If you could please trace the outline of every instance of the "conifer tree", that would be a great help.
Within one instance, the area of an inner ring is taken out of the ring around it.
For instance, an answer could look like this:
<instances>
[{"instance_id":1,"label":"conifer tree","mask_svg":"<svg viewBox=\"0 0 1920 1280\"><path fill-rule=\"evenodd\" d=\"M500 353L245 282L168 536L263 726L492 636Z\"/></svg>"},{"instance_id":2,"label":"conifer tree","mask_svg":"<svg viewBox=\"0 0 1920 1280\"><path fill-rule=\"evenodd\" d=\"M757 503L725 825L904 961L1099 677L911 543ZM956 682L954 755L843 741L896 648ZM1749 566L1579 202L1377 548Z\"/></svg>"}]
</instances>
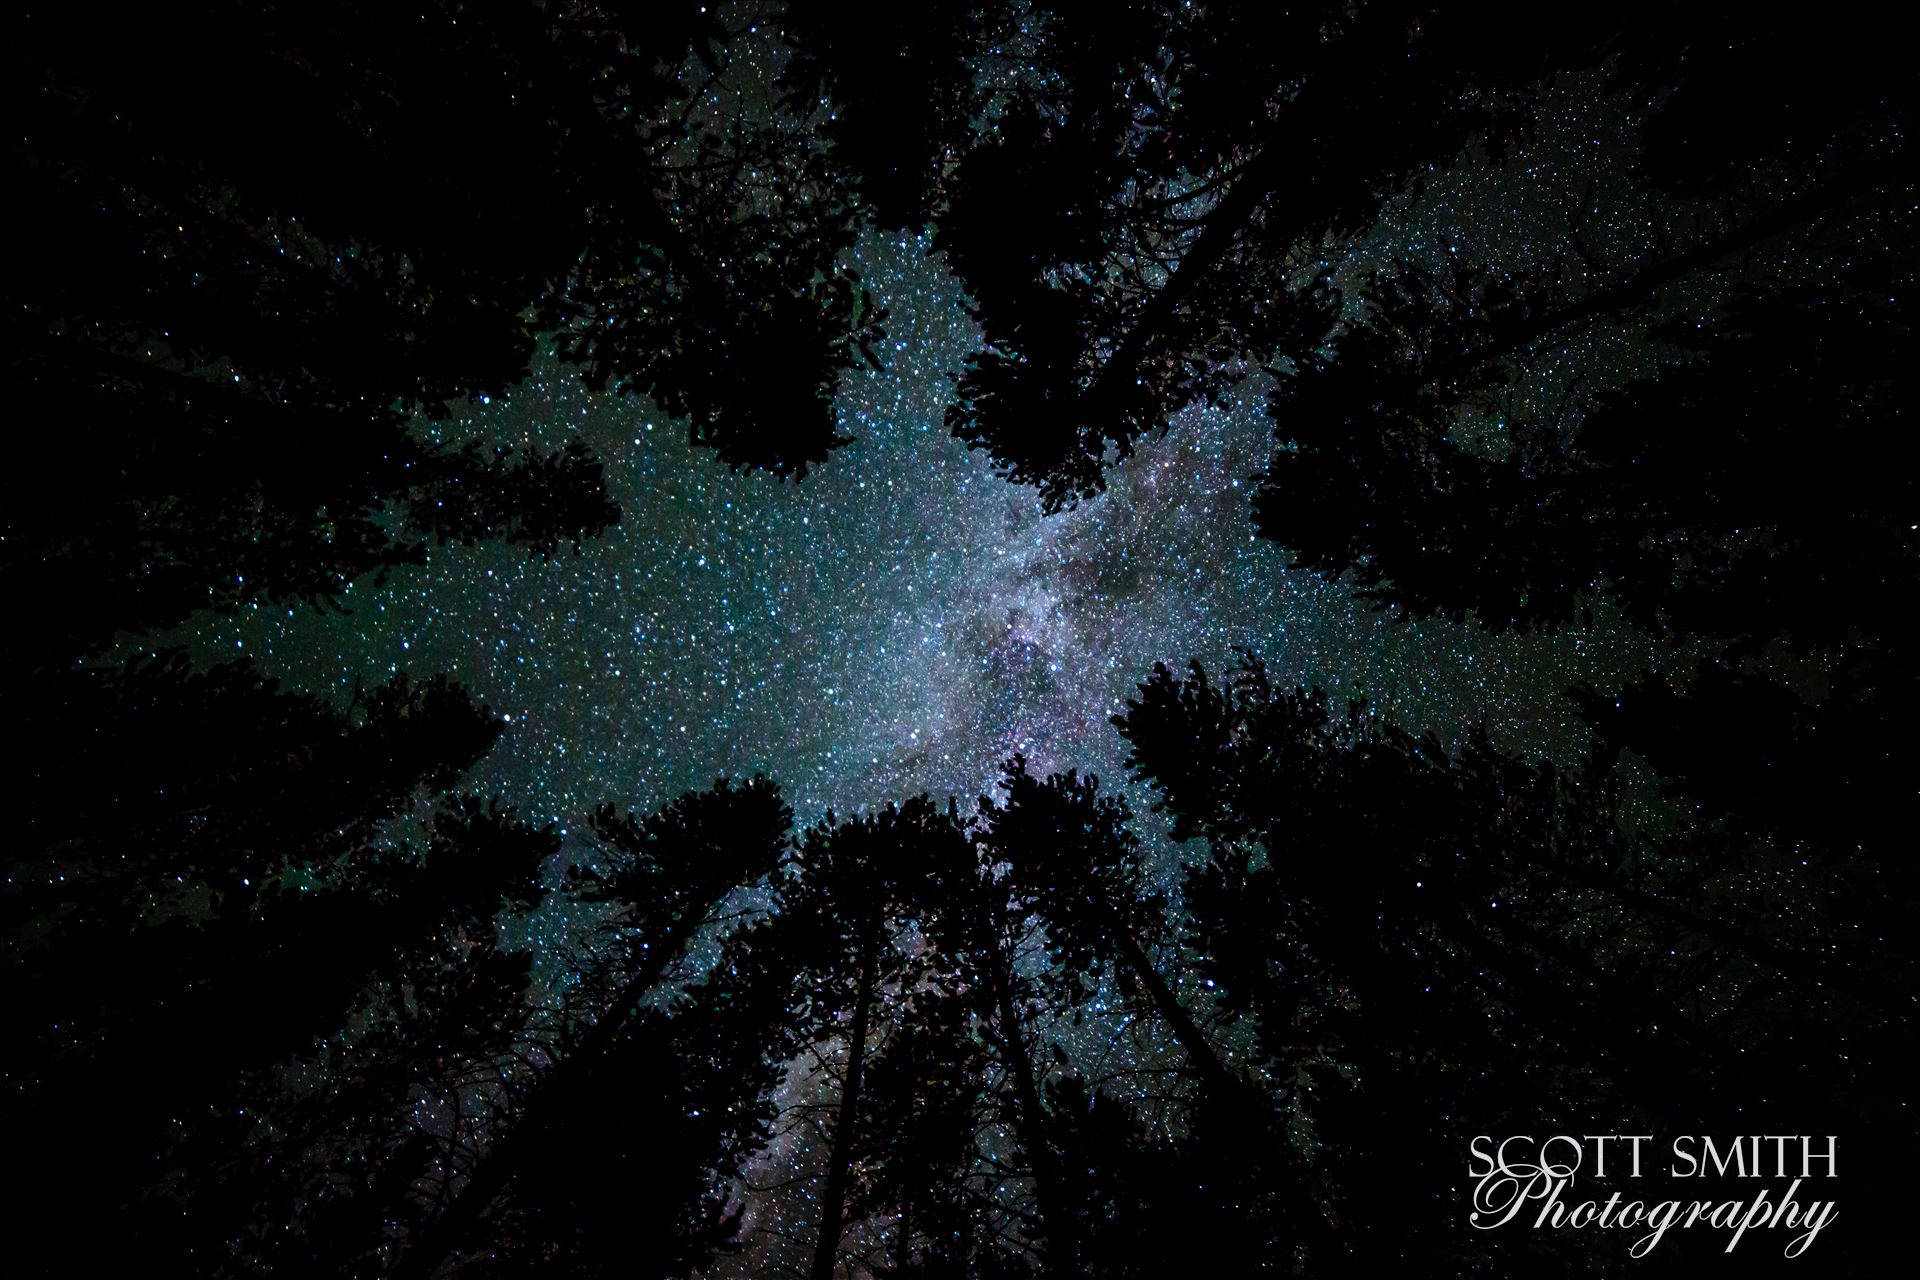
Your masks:
<instances>
[{"instance_id":1,"label":"conifer tree","mask_svg":"<svg viewBox=\"0 0 1920 1280\"><path fill-rule=\"evenodd\" d=\"M1077 978L1062 974L1062 981L1037 981L1022 970L1018 956L1025 929L1007 880L996 872L993 855L982 849L977 828L946 847L945 856L928 862L916 898L927 905L926 927L933 944L944 953L952 970L947 977L958 998L971 1008L988 1055L979 1065L996 1064L1004 1081L996 1108L1015 1139L1031 1188L1031 1210L1021 1232L1046 1275L1073 1273L1080 1208L1069 1200L1045 1096L1051 1060L1037 1024L1078 1004L1082 994Z\"/></svg>"},{"instance_id":2,"label":"conifer tree","mask_svg":"<svg viewBox=\"0 0 1920 1280\"><path fill-rule=\"evenodd\" d=\"M972 1003L949 982L937 978L935 985L909 995L867 1070L859 1125L864 1151L848 1202L854 1218L884 1225L883 1260L872 1269L891 1278L970 1274L982 1264L986 1194L981 1186L979 1142L990 1122L983 1094L986 1073L985 1048L975 1030Z\"/></svg>"},{"instance_id":3,"label":"conifer tree","mask_svg":"<svg viewBox=\"0 0 1920 1280\"><path fill-rule=\"evenodd\" d=\"M1279 1089L1293 1129L1309 1138L1343 1253L1410 1260L1423 1250L1461 1248L1456 1139L1460 1132L1510 1132L1527 1117L1604 1115L1625 1126L1722 1113L1728 1100L1785 1117L1808 1090L1879 1089L1849 1067L1814 1066L1808 1046L1826 1036L1877 1038L1889 1005L1862 980L1836 919L1791 945L1767 933L1778 906L1754 894L1747 861L1709 831L1641 832L1622 818L1622 788L1601 762L1565 770L1511 759L1474 735L1453 756L1358 711L1336 718L1319 695L1275 690L1254 660L1217 686L1197 667L1184 680L1159 667L1117 723L1131 748L1130 767L1159 793L1177 839L1203 841L1206 855L1186 876L1191 945L1226 1011L1248 1022L1264 1076ZM1728 983L1768 1014L1758 1023L1702 1005L1699 993ZM1396 1206L1394 1226L1369 1221L1384 1196Z\"/></svg>"},{"instance_id":4,"label":"conifer tree","mask_svg":"<svg viewBox=\"0 0 1920 1280\"><path fill-rule=\"evenodd\" d=\"M923 796L869 815L837 822L831 817L807 830L796 851L792 873L781 888L778 906L783 953L791 971L796 1001L791 1020L799 1044L838 1044L837 1099L827 1131L827 1152L818 1195L809 1274L813 1280L831 1280L840 1260L856 1161L866 1149L867 1137L860 1128L863 1109L871 1106L866 1077L887 1010L897 1008L906 996L909 961L896 944L895 932L903 926L899 876L944 836L945 817Z\"/></svg>"},{"instance_id":5,"label":"conifer tree","mask_svg":"<svg viewBox=\"0 0 1920 1280\"><path fill-rule=\"evenodd\" d=\"M224 1L181 12L120 14L108 24L49 9L9 17L4 41L12 133L6 160L30 252L6 280L7 387L23 417L69 427L32 433L6 492L10 526L0 564L10 591L69 603L51 626L9 637L10 655L54 666L108 645L116 632L167 629L195 611L264 602L331 601L355 578L421 560L429 544L505 538L542 555L596 534L619 517L600 465L578 440L550 449L465 438L447 422L467 400L498 397L526 378L543 337L592 384L645 393L730 466L800 476L842 442L830 407L841 368L870 356L880 310L840 260L859 217L848 187L819 156L809 108L772 103L741 67L773 54L756 23L737 33L692 0L638 10L595 3L270 8Z\"/></svg>"},{"instance_id":6,"label":"conifer tree","mask_svg":"<svg viewBox=\"0 0 1920 1280\"><path fill-rule=\"evenodd\" d=\"M1384 205L1474 141L1496 151L1524 126L1526 110L1556 68L1586 65L1616 33L1605 18L1383 1L1358 5L1042 4L1019 16L998 5L934 11L926 27L810 16L816 5L799 5L800 62L848 112L830 135L888 218L930 211L935 244L970 290L985 345L970 357L947 421L956 437L988 452L1002 475L1035 488L1050 511L1092 496L1142 437L1164 432L1181 409L1211 397L1327 325L1317 298L1294 287L1328 240L1367 229ZM923 71L934 88L916 115L883 117L868 70L877 63L890 74Z\"/></svg>"},{"instance_id":7,"label":"conifer tree","mask_svg":"<svg viewBox=\"0 0 1920 1280\"><path fill-rule=\"evenodd\" d=\"M600 809L594 824L616 859L607 871L587 874L581 891L587 900L617 904L621 914L613 934L614 959L597 979L590 1024L567 1032L522 1105L505 1117L440 1214L423 1224L401 1253L395 1275L429 1276L451 1254L470 1244L492 1204L517 1180L542 1179L541 1153L554 1160L569 1138L591 1129L593 1107L618 1105L609 1098L624 1070L653 1073L678 1071L642 1007L693 935L729 893L772 872L787 841L792 816L776 786L758 777L739 787L724 778L707 792L689 793L644 818ZM724 1076L665 1087L669 1100L727 1083ZM690 1143L707 1139L711 1124L683 1131L677 1118L669 1129ZM614 1145L605 1155L615 1170L638 1155Z\"/></svg>"},{"instance_id":8,"label":"conifer tree","mask_svg":"<svg viewBox=\"0 0 1920 1280\"><path fill-rule=\"evenodd\" d=\"M1165 930L1164 902L1146 889L1125 800L1100 793L1098 778L1071 772L1041 780L1028 773L1024 759L1016 756L1003 771L1004 802L982 798L983 845L989 858L1007 863L1016 903L1044 920L1051 961L1081 983L1106 965L1117 968L1146 994L1148 1005L1172 1033L1192 1072L1208 1089L1231 1093L1242 1084L1151 960L1147 951Z\"/></svg>"},{"instance_id":9,"label":"conifer tree","mask_svg":"<svg viewBox=\"0 0 1920 1280\"><path fill-rule=\"evenodd\" d=\"M387 1031L404 1024L423 1033L474 984L517 1000L526 967L500 950L496 917L528 908L538 896L539 872L559 841L496 807L455 796L437 810L419 847L386 835L311 881L299 866L283 867L245 897L211 895L155 908L151 915L112 927L104 914L9 955L10 980L31 979L33 1034L10 1051L6 1108L11 1127L42 1170L33 1204L51 1230L112 1204L126 1227L114 1246L152 1272L188 1274L282 1245L240 1233L246 1209L267 1195L250 1161L283 1146L287 1135L274 1133L284 1070L324 1047L346 1093L356 1071L389 1072L379 1061ZM383 1166L395 1154L378 1130L330 1147L350 1164ZM469 1040L489 1041L482 1023L460 1019ZM392 1106L403 1099L375 1086Z\"/></svg>"}]
</instances>

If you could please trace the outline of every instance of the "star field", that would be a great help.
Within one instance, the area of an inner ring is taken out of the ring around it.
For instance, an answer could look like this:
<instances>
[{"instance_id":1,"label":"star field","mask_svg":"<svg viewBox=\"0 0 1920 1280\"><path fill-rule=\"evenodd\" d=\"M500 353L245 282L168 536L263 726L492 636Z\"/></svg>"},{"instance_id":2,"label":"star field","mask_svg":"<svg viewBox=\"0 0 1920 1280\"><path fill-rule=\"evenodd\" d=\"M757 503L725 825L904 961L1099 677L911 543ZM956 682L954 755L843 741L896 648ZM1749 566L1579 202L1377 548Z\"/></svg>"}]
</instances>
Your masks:
<instances>
[{"instance_id":1,"label":"star field","mask_svg":"<svg viewBox=\"0 0 1920 1280\"><path fill-rule=\"evenodd\" d=\"M1188 412L1165 440L1147 443L1103 496L1054 518L947 435L940 423L950 380L974 340L955 285L914 240L866 243L860 265L891 313L885 371L851 374L842 390L841 430L856 439L799 484L727 472L638 400L592 395L549 366L507 400L477 405L459 430L550 445L578 432L606 462L625 516L619 527L581 551L543 561L504 547L436 548L430 565L350 588L337 614L265 608L207 625L197 640L208 654L246 654L294 684L341 693L398 670L450 672L509 718L508 733L471 782L511 797L533 815L569 826L602 800L647 807L720 774L766 773L782 782L802 820L922 791L968 798L990 787L1001 759L1022 751L1044 769L1079 767L1119 780L1120 743L1107 722L1155 661L1225 666L1238 646L1258 651L1280 677L1359 696L1446 738L1483 713L1497 731L1544 747L1559 731L1559 689L1645 660L1629 636L1499 637L1444 623L1401 624L1371 611L1339 585L1284 570L1281 551L1252 537L1245 479L1263 463L1270 433L1255 385L1226 404Z\"/></svg>"}]
</instances>

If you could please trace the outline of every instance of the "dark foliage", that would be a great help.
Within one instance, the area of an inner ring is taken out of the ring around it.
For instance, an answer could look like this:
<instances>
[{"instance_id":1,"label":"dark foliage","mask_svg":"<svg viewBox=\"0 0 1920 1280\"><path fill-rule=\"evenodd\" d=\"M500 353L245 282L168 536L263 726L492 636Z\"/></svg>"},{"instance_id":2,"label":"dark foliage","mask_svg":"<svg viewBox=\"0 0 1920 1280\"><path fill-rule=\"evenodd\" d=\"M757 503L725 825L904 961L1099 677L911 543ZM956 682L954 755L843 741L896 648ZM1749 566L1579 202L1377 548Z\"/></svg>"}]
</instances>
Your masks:
<instances>
[{"instance_id":1,"label":"dark foliage","mask_svg":"<svg viewBox=\"0 0 1920 1280\"><path fill-rule=\"evenodd\" d=\"M274 7L221 3L95 18L46 8L7 19L8 168L23 252L6 275L7 384L21 420L39 423L10 472L4 572L9 589L62 619L16 656L35 663L63 661L109 642L116 631L168 628L196 610L284 600L330 601L355 577L421 559L428 543L507 539L544 554L599 532L618 518L599 464L579 446L507 451L413 423L412 414L445 419L464 399L504 394L526 375L541 332L590 380L645 392L730 465L801 476L840 442L830 405L839 373L877 335L878 308L836 259L851 242L857 211L799 116L749 98L726 75L737 41L705 7L572 4Z\"/></svg>"},{"instance_id":2,"label":"dark foliage","mask_svg":"<svg viewBox=\"0 0 1920 1280\"><path fill-rule=\"evenodd\" d=\"M1555 69L1599 56L1615 35L1609 22L1491 6L1164 4L1044 4L1023 15L1002 4L936 9L924 23L864 22L840 6L797 5L799 64L846 112L828 134L887 222L931 217L935 243L972 294L985 345L970 357L947 421L957 437L988 452L1010 480L1034 486L1050 510L1103 490L1105 470L1188 406L1207 399L1327 326L1314 298L1293 288L1323 240L1369 227L1383 204L1474 141L1497 150L1523 126L1525 109ZM918 73L931 88L914 114L882 108L875 100L895 79Z\"/></svg>"},{"instance_id":3,"label":"dark foliage","mask_svg":"<svg viewBox=\"0 0 1920 1280\"><path fill-rule=\"evenodd\" d=\"M1828 1118L1859 1134L1899 1095L1889 1070L1910 1038L1911 957L1853 929L1844 892L1808 866L1755 875L1771 854L1697 823L1662 833L1624 815L1622 784L1600 759L1568 770L1517 761L1474 736L1452 757L1354 709L1337 718L1318 695L1275 690L1256 661L1216 685L1196 667L1184 681L1160 667L1117 723L1130 744L1132 768L1158 792L1178 838L1203 842L1207 857L1191 866L1185 887L1198 966L1226 1010L1247 1022L1266 1077L1278 1087L1294 1132L1309 1141L1341 1255L1409 1266L1437 1251L1473 1258L1458 1188L1458 1136L1605 1118L1621 1132L1661 1132L1680 1117L1785 1123L1844 1097ZM1862 1153L1862 1195L1886 1196L1903 1141ZM1816 892L1830 903L1792 933L1780 925L1789 903ZM1837 1061L1815 1045L1857 1045Z\"/></svg>"},{"instance_id":4,"label":"dark foliage","mask_svg":"<svg viewBox=\"0 0 1920 1280\"><path fill-rule=\"evenodd\" d=\"M616 859L607 872L589 877L581 896L619 910L583 991L572 1001L586 1025L566 1027L540 1046L547 1063L491 1117L481 1150L447 1189L444 1207L403 1241L396 1275L429 1276L449 1257L472 1253L486 1260L481 1273L559 1269L586 1275L633 1274L637 1266L663 1277L705 1259L733 1237L719 1180L743 1161L761 1135L754 1108L759 1094L771 1087L768 1041L778 987L749 981L744 1002L731 984L702 987L672 1016L662 1018L648 1002L689 941L730 892L770 874L787 842L792 817L776 787L757 777L741 787L724 780L643 817L602 809L594 824ZM596 1158L582 1160L581 1146L592 1146Z\"/></svg>"}]
</instances>

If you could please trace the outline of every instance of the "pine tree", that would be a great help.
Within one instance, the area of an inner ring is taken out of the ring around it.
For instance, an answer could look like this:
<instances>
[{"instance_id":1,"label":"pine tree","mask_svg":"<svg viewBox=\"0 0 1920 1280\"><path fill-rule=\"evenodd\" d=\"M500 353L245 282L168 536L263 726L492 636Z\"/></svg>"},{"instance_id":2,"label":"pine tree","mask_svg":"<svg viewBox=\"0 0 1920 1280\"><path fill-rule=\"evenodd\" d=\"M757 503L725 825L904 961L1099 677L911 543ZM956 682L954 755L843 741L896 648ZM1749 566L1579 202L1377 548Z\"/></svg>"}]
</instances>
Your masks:
<instances>
[{"instance_id":1,"label":"pine tree","mask_svg":"<svg viewBox=\"0 0 1920 1280\"><path fill-rule=\"evenodd\" d=\"M1456 1188L1460 1132L1503 1132L1556 1115L1660 1126L1676 1116L1723 1115L1729 1100L1785 1118L1801 1091L1885 1089L1848 1066L1814 1065L1808 1047L1828 1036L1878 1038L1887 1007L1864 982L1835 919L1791 945L1768 933L1779 907L1749 880L1751 863L1708 831L1647 832L1622 819L1623 791L1602 760L1566 770L1514 760L1474 734L1452 756L1356 710L1336 718L1319 695L1275 690L1254 661L1217 686L1197 667L1184 680L1159 667L1117 723L1131 748L1130 767L1159 793L1177 839L1203 841L1207 856L1186 877L1192 946L1225 1011L1249 1023L1263 1073L1279 1089L1293 1129L1308 1138L1344 1254L1408 1259L1439 1248L1466 1248ZM1734 988L1762 1017L1701 1005L1701 991ZM1391 1201L1392 1227L1369 1216Z\"/></svg>"},{"instance_id":2,"label":"pine tree","mask_svg":"<svg viewBox=\"0 0 1920 1280\"><path fill-rule=\"evenodd\" d=\"M117 1245L150 1272L189 1274L222 1264L229 1250L253 1247L234 1238L263 1185L247 1161L280 1142L270 1129L282 1071L362 1021L375 1028L405 1014L391 1003L414 990L423 1006L470 975L517 996L525 968L499 951L496 917L528 908L538 896L539 871L559 844L554 836L469 797L453 797L433 815L421 845L383 835L340 866L313 873L294 862L273 871L245 897L212 893L157 907L130 921L101 914L47 932L41 944L8 956L12 980L31 982L34 1033L10 1052L6 1106L10 1124L43 1172L32 1202L51 1230L111 1203L125 1218ZM349 1076L382 1038L377 1028L333 1046L334 1070Z\"/></svg>"},{"instance_id":3,"label":"pine tree","mask_svg":"<svg viewBox=\"0 0 1920 1280\"><path fill-rule=\"evenodd\" d=\"M895 934L904 924L898 876L952 835L946 818L923 796L869 815L836 822L832 816L808 830L796 851L792 872L781 888L775 912L796 1000L790 1023L797 1044L837 1044L842 1051L835 1072L838 1094L827 1129L828 1146L818 1194L809 1274L815 1280L832 1280L847 1227L855 1161L866 1151L869 1138L861 1129L862 1111L871 1105L866 1077L886 1015L907 998L909 959L896 944Z\"/></svg>"},{"instance_id":4,"label":"pine tree","mask_svg":"<svg viewBox=\"0 0 1920 1280\"><path fill-rule=\"evenodd\" d=\"M818 3L802 0L788 5L782 18L793 55L782 76L795 101L828 100L832 109L817 124L833 164L857 189L868 216L882 228L918 229L930 217L948 160L984 109L989 96L975 61L977 54L1011 35L1012 7L1005 4L947 0L909 10L885 3Z\"/></svg>"},{"instance_id":5,"label":"pine tree","mask_svg":"<svg viewBox=\"0 0 1920 1280\"><path fill-rule=\"evenodd\" d=\"M1106 469L1188 406L1213 396L1326 325L1316 299L1293 288L1327 240L1370 227L1383 204L1476 140L1494 150L1514 135L1555 67L1584 65L1614 34L1608 21L1392 2L1291 7L1150 3L1045 5L1016 16L1000 5L934 13L926 27L804 17L795 34L803 63L848 112L829 135L890 219L931 211L935 243L970 291L985 345L970 358L947 422L957 437L990 454L1002 475L1035 487L1050 511L1100 492ZM911 117L885 119L875 98L891 81L866 75L870 66L925 70L935 89Z\"/></svg>"},{"instance_id":6,"label":"pine tree","mask_svg":"<svg viewBox=\"0 0 1920 1280\"><path fill-rule=\"evenodd\" d=\"M108 644L116 632L166 629L198 609L334 597L355 578L422 559L429 544L506 538L542 554L598 533L619 517L600 467L580 443L505 450L442 425L467 399L500 396L526 377L542 336L591 383L644 392L729 465L801 476L840 443L831 407L840 369L869 355L880 311L838 257L851 244L859 209L812 139L810 107L774 101L732 65L774 55L690 0L640 11L592 3L333 7L295 11L221 2L184 14L122 14L105 24L46 10L9 19L5 53L15 129L6 152L30 253L5 283L9 390L24 417L71 428L32 432L7 493L10 523L1 570L14 591L69 602L51 625L8 642L17 659L55 666Z\"/></svg>"},{"instance_id":7,"label":"pine tree","mask_svg":"<svg viewBox=\"0 0 1920 1280\"><path fill-rule=\"evenodd\" d=\"M620 1105L611 1098L626 1070L669 1082L680 1068L642 1008L693 935L730 892L770 874L786 843L792 817L776 786L759 777L739 787L724 779L704 793L689 793L644 818L601 809L594 825L617 859L607 871L587 875L581 889L586 900L616 903L622 912L614 937L615 968L598 978L591 1023L567 1034L516 1114L506 1115L444 1209L406 1242L394 1274L429 1276L446 1258L472 1242L488 1210L515 1181L542 1179L541 1161L558 1159L570 1140L592 1130L597 1107ZM614 1141L602 1150L611 1177L638 1177L640 1155ZM709 1139L711 1125L682 1126L677 1115L667 1132L692 1145ZM669 1101L697 1095L715 1082L696 1079L664 1090Z\"/></svg>"},{"instance_id":8,"label":"pine tree","mask_svg":"<svg viewBox=\"0 0 1920 1280\"><path fill-rule=\"evenodd\" d=\"M978 1051L992 1054L979 1065L997 1064L1005 1083L993 1111L1014 1135L1030 1187L1031 1211L1020 1232L1046 1275L1073 1274L1078 1252L1079 1208L1068 1199L1053 1123L1045 1101L1050 1057L1037 1024L1044 1018L1058 1019L1083 994L1075 977L1049 983L1023 973L1018 957L1023 936L1022 913L1012 904L1010 883L994 871L993 856L976 843L981 833L976 829L945 847L944 856L926 861L914 898L927 905L926 928L931 942L947 959L954 998L970 1007L984 1043ZM986 1086L982 1080L972 1086L977 1094Z\"/></svg>"},{"instance_id":9,"label":"pine tree","mask_svg":"<svg viewBox=\"0 0 1920 1280\"><path fill-rule=\"evenodd\" d=\"M1851 491L1861 466L1898 466L1906 398L1896 355L1910 332L1901 301L1865 283L1731 294L1711 322L1674 320L1651 330L1668 352L1655 372L1593 397L1573 432L1561 429L1551 405L1506 424L1507 448L1489 450L1470 429L1512 379L1515 353L1564 342L1595 321L1630 322L1658 298L1661 287L1763 243L1901 176L1900 165L1868 165L1576 301L1556 303L1551 288L1473 268L1435 272L1413 266L1375 276L1361 290L1360 312L1323 351L1300 357L1293 375L1277 381L1271 407L1283 442L1254 496L1260 534L1289 548L1293 563L1330 577L1350 574L1365 595L1411 616L1473 617L1487 627L1561 627L1574 618L1584 598L1605 591L1632 620L1648 627L1762 641L1790 631L1804 643L1832 635L1845 612L1874 607L1899 580L1903 555L1894 533L1897 481L1873 481L1841 510L1814 508L1806 499ZM1820 422L1824 443L1811 475L1786 441ZM1828 585L1808 566L1825 555L1847 575ZM1902 274L1890 261L1875 276Z\"/></svg>"},{"instance_id":10,"label":"pine tree","mask_svg":"<svg viewBox=\"0 0 1920 1280\"><path fill-rule=\"evenodd\" d=\"M287 691L244 659L197 670L182 653L163 651L111 668L75 668L21 686L6 702L15 724L40 745L25 767L23 837L10 852L10 912L59 916L64 928L122 928L205 887L214 909L243 912L287 866L323 870L361 851L384 822L408 814L420 795L448 790L497 741L503 722L456 683L396 676L380 686L359 688L344 710L314 696Z\"/></svg>"},{"instance_id":11,"label":"pine tree","mask_svg":"<svg viewBox=\"0 0 1920 1280\"><path fill-rule=\"evenodd\" d=\"M884 1224L885 1261L872 1269L888 1277L966 1276L981 1266L983 1195L978 1188L981 1133L990 1122L982 1093L986 1069L985 1048L975 1031L972 1003L949 982L938 980L930 988L908 994L895 1024L873 1056L864 1083L858 1126L864 1150L848 1201L854 1219Z\"/></svg>"},{"instance_id":12,"label":"pine tree","mask_svg":"<svg viewBox=\"0 0 1920 1280\"><path fill-rule=\"evenodd\" d=\"M1243 1085L1150 959L1147 950L1165 930L1164 902L1146 889L1128 809L1123 798L1100 794L1098 778L1071 772L1041 780L1028 773L1024 759L1015 756L1003 773L1004 802L982 798L983 845L989 858L1007 863L1016 902L1044 920L1051 961L1083 983L1105 966L1117 967L1146 994L1148 1005L1172 1033L1192 1073L1209 1090L1232 1093Z\"/></svg>"}]
</instances>

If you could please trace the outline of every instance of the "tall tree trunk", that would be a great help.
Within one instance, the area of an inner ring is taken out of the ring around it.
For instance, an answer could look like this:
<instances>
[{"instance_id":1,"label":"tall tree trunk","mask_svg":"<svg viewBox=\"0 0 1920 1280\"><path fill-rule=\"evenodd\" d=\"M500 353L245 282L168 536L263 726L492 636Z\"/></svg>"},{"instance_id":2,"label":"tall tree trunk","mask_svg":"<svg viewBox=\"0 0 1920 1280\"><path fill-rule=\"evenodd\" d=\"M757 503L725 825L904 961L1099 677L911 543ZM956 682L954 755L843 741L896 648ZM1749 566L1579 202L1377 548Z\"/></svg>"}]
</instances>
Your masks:
<instances>
[{"instance_id":1,"label":"tall tree trunk","mask_svg":"<svg viewBox=\"0 0 1920 1280\"><path fill-rule=\"evenodd\" d=\"M810 1280L832 1280L842 1233L866 1056L878 941L869 927L862 938L857 962L856 999L849 1036L849 1058L836 1120Z\"/></svg>"},{"instance_id":2,"label":"tall tree trunk","mask_svg":"<svg viewBox=\"0 0 1920 1280\"><path fill-rule=\"evenodd\" d=\"M911 1242L914 1225L909 1197L902 1193L897 1209L896 1240L893 1250L893 1267L897 1273L906 1274L911 1264Z\"/></svg>"},{"instance_id":3,"label":"tall tree trunk","mask_svg":"<svg viewBox=\"0 0 1920 1280\"><path fill-rule=\"evenodd\" d=\"M993 989L998 1034L1014 1084L1019 1113L1018 1136L1034 1172L1035 1198L1045 1239L1044 1274L1070 1275L1077 1255L1075 1217L1063 1198L1063 1185L1034 1071L1014 998L1011 967L996 932L987 944L992 949L985 960Z\"/></svg>"},{"instance_id":4,"label":"tall tree trunk","mask_svg":"<svg viewBox=\"0 0 1920 1280\"><path fill-rule=\"evenodd\" d=\"M1152 341L1166 332L1182 306L1229 253L1273 193L1281 188L1289 174L1297 176L1291 187L1294 209L1280 211L1280 216L1306 220L1310 224L1338 210L1338 196L1314 181L1298 181L1298 174L1313 173L1315 153L1350 143L1350 138L1291 136L1275 125L1225 194L1203 217L1201 231L1152 298L1144 305L1108 360L1103 363L1082 402L1082 420L1109 412L1124 398ZM1358 68L1392 44L1392 36L1405 27L1387 15L1371 14L1326 53L1333 61L1307 92L1331 94L1336 100L1353 91L1343 67ZM1325 115L1340 119L1342 112L1329 106Z\"/></svg>"},{"instance_id":5,"label":"tall tree trunk","mask_svg":"<svg viewBox=\"0 0 1920 1280\"><path fill-rule=\"evenodd\" d=\"M1194 1070L1208 1085L1222 1090L1222 1096L1241 1087L1244 1082L1226 1067L1209 1041L1151 963L1136 939L1124 929L1114 929L1121 955L1136 978L1147 991L1155 1009L1172 1030Z\"/></svg>"},{"instance_id":6,"label":"tall tree trunk","mask_svg":"<svg viewBox=\"0 0 1920 1280\"><path fill-rule=\"evenodd\" d=\"M534 1091L521 1118L491 1145L443 1213L423 1226L390 1272L392 1280L426 1280L450 1254L462 1247L486 1211L516 1175L547 1124L551 1104L542 1102L567 1088L583 1062L590 1062L612 1048L636 1011L680 951L693 920L706 916L690 907L675 917L646 951L647 962L624 983L614 1001L580 1039L575 1048L549 1070Z\"/></svg>"},{"instance_id":7,"label":"tall tree trunk","mask_svg":"<svg viewBox=\"0 0 1920 1280\"><path fill-rule=\"evenodd\" d=\"M1262 1095L1247 1078L1229 1069L1130 933L1116 929L1121 954L1176 1037L1205 1087L1203 1103L1217 1107L1235 1129L1218 1135L1216 1139L1240 1151L1256 1151L1268 1186L1282 1188L1284 1198L1298 1208L1281 1226L1295 1242L1311 1245L1320 1258L1336 1258L1340 1250L1300 1164L1291 1154L1290 1139ZM1290 1253L1293 1245L1282 1243L1281 1248Z\"/></svg>"},{"instance_id":8,"label":"tall tree trunk","mask_svg":"<svg viewBox=\"0 0 1920 1280\"><path fill-rule=\"evenodd\" d=\"M1156 293L1142 309L1110 357L1102 365L1083 399L1082 416L1086 421L1111 412L1124 397L1151 342L1169 327L1171 320L1208 273L1225 258L1280 177L1280 147L1269 146L1246 164L1243 174L1205 217L1201 232Z\"/></svg>"}]
</instances>

